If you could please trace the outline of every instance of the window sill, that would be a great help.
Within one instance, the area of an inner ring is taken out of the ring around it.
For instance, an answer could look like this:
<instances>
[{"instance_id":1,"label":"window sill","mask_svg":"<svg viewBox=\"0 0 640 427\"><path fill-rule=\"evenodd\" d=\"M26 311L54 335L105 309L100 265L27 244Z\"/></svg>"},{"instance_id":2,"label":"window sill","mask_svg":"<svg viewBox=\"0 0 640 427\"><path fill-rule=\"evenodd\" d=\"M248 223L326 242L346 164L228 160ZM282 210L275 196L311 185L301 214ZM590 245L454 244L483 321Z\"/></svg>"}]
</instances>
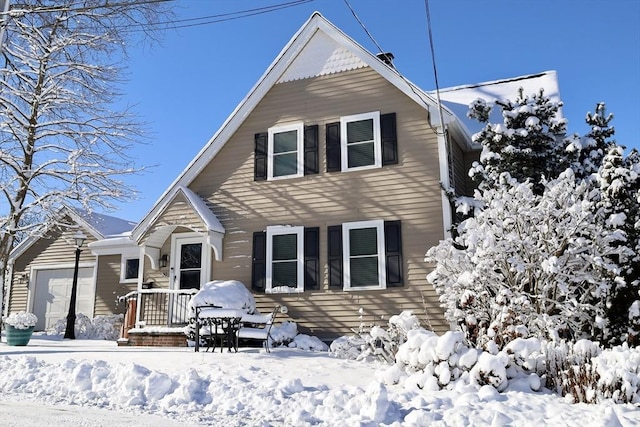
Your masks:
<instances>
[{"instance_id":1,"label":"window sill","mask_svg":"<svg viewBox=\"0 0 640 427\"><path fill-rule=\"evenodd\" d=\"M266 295L267 294L296 294L303 293L304 289L290 287L284 286L280 286L282 287L269 288L265 290Z\"/></svg>"},{"instance_id":2,"label":"window sill","mask_svg":"<svg viewBox=\"0 0 640 427\"><path fill-rule=\"evenodd\" d=\"M364 287L355 287L343 288L343 291L347 292L362 291L380 290L384 290L389 289L385 286L368 286Z\"/></svg>"}]
</instances>

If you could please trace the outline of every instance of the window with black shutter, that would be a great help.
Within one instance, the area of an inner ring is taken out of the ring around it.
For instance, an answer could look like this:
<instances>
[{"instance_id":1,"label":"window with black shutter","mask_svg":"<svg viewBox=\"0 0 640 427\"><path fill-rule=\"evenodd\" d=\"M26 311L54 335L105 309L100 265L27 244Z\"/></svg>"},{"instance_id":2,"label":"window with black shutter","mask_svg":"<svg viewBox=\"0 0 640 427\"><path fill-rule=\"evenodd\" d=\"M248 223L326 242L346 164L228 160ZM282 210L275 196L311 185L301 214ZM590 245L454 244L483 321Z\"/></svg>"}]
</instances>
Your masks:
<instances>
[{"instance_id":1,"label":"window with black shutter","mask_svg":"<svg viewBox=\"0 0 640 427\"><path fill-rule=\"evenodd\" d=\"M304 126L304 175L317 174L319 171L319 163L318 156L319 144L318 137L319 129L318 125Z\"/></svg>"},{"instance_id":2,"label":"window with black shutter","mask_svg":"<svg viewBox=\"0 0 640 427\"><path fill-rule=\"evenodd\" d=\"M305 227L304 232L304 290L315 290L319 289L319 227Z\"/></svg>"},{"instance_id":3,"label":"window with black shutter","mask_svg":"<svg viewBox=\"0 0 640 427\"><path fill-rule=\"evenodd\" d=\"M252 289L258 292L265 292L266 270L266 232L254 232L253 236L252 267Z\"/></svg>"},{"instance_id":4,"label":"window with black shutter","mask_svg":"<svg viewBox=\"0 0 640 427\"><path fill-rule=\"evenodd\" d=\"M254 137L254 180L256 181L267 180L267 157L268 133L257 133Z\"/></svg>"},{"instance_id":5,"label":"window with black shutter","mask_svg":"<svg viewBox=\"0 0 640 427\"><path fill-rule=\"evenodd\" d=\"M328 264L329 284L329 288L334 288L343 289L343 256L342 233L342 225L336 225L334 226L329 226L327 230L328 232L327 238L328 252Z\"/></svg>"},{"instance_id":6,"label":"window with black shutter","mask_svg":"<svg viewBox=\"0 0 640 427\"><path fill-rule=\"evenodd\" d=\"M382 151L382 164L385 165L397 164L398 162L397 142L396 119L396 113L388 113L380 116Z\"/></svg>"},{"instance_id":7,"label":"window with black shutter","mask_svg":"<svg viewBox=\"0 0 640 427\"><path fill-rule=\"evenodd\" d=\"M385 243L386 269L386 281L387 287L399 287L403 286L403 269L402 248L401 225L401 221L397 220L395 221L385 221L384 225Z\"/></svg>"}]
</instances>

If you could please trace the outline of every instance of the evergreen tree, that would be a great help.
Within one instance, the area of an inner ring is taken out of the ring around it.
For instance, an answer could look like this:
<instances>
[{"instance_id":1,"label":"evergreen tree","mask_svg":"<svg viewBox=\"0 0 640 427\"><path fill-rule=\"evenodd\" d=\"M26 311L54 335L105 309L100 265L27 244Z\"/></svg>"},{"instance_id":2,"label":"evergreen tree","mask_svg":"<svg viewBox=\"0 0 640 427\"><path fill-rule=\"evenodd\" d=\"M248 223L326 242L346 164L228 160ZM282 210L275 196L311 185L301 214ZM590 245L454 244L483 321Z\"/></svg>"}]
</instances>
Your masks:
<instances>
[{"instance_id":1,"label":"evergreen tree","mask_svg":"<svg viewBox=\"0 0 640 427\"><path fill-rule=\"evenodd\" d=\"M509 172L511 176L520 182L531 181L535 192L538 194L542 191L541 178L554 179L569 166L565 145L566 120L558 118L558 112L562 104L553 102L542 91L532 96L525 95L522 87L514 103L509 100L496 100L495 104L502 109L503 123L488 123L492 107L482 100L478 100L470 105L469 117L486 124L483 130L474 136L474 140L482 145L480 163L476 163L471 171L472 177L481 185L491 186L495 184L492 180L503 172Z\"/></svg>"}]
</instances>

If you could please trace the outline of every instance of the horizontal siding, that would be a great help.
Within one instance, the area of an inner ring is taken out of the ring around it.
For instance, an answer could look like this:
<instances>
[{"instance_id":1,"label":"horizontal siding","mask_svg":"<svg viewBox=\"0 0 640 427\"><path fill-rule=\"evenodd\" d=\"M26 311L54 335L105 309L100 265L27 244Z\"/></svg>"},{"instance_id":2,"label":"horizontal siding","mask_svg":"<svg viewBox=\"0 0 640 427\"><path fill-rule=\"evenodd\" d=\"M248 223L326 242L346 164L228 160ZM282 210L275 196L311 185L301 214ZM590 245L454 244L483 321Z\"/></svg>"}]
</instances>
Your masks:
<instances>
[{"instance_id":1,"label":"horizontal siding","mask_svg":"<svg viewBox=\"0 0 640 427\"><path fill-rule=\"evenodd\" d=\"M440 331L448 330L436 294L426 280L429 270L423 259L427 249L443 238L439 166L436 136L427 124L427 112L370 69L365 69L275 85L213 160L189 186L196 194L209 195L208 202L227 231L224 241L224 260L213 264L213 278L239 280L251 287L252 232L264 230L267 225L296 225L320 227L321 291L296 295L257 295L260 311L269 312L277 301L290 307L288 317L296 321L301 329L325 338L348 333L359 325L358 309L362 307L371 319L378 319L377 324L385 324L389 316L405 310L413 310L425 325ZM352 221L369 219L402 220L405 287L387 290L347 292L328 290L326 227ZM371 170L341 173L326 173L325 124L338 121L340 117L370 111L395 112L397 120L399 164ZM253 182L254 133L267 131L269 127L301 120L306 125L319 124L319 145L320 173L294 179Z\"/></svg>"},{"instance_id":2,"label":"horizontal siding","mask_svg":"<svg viewBox=\"0 0 640 427\"><path fill-rule=\"evenodd\" d=\"M17 277L26 274L31 275L31 267L65 264L69 268L74 266L75 260L75 249L73 236L77 231L77 229L60 231L51 231L37 241L15 260L13 272L13 280L8 300L8 308L9 312L30 310L28 298L30 289L35 286L32 276L29 285L18 282ZM96 240L86 229L81 231L87 236L80 257L79 263L96 263L96 258L86 246Z\"/></svg>"},{"instance_id":3,"label":"horizontal siding","mask_svg":"<svg viewBox=\"0 0 640 427\"><path fill-rule=\"evenodd\" d=\"M124 295L133 290L137 289L137 283L120 283L120 277L121 255L109 255L98 257L98 266L97 281L95 303L95 316L117 313L123 314L126 307L124 303L116 304L117 298Z\"/></svg>"}]
</instances>

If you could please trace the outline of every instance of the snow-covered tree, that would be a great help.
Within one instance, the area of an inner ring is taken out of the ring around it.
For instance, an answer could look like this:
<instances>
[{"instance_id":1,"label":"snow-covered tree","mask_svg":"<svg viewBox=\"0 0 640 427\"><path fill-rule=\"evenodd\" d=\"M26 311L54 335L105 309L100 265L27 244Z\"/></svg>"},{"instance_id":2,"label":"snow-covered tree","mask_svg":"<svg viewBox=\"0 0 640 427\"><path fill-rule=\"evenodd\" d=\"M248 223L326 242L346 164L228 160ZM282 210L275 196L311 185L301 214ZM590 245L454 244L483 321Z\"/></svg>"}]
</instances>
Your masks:
<instances>
[{"instance_id":1,"label":"snow-covered tree","mask_svg":"<svg viewBox=\"0 0 640 427\"><path fill-rule=\"evenodd\" d=\"M502 345L517 336L532 334L539 336L572 338L587 337L613 344L622 341L634 342L640 330L639 262L640 200L640 156L634 151L625 159L622 148L609 139L614 134L603 104L597 104L596 113L586 115L591 131L583 138L576 135L569 138L562 137L565 122L553 118L558 106L540 94L530 99L521 93L516 103L497 102L503 109L504 124L489 124L474 138L484 146L480 162L469 172L481 181L473 199L460 199L457 210L472 215L457 226L455 236L428 250L426 260L436 266L428 278L439 294L449 320L457 323L471 343L481 346L490 339ZM487 123L490 109L484 101L476 101L471 107L471 115Z\"/></svg>"},{"instance_id":2,"label":"snow-covered tree","mask_svg":"<svg viewBox=\"0 0 640 427\"><path fill-rule=\"evenodd\" d=\"M64 204L91 211L99 207L108 209L115 200L123 200L132 194L132 189L122 182L122 176L140 171L127 154L129 145L142 141L142 126L128 108L119 105L120 99L118 88L122 81L128 43L134 38L156 33L153 25L171 13L170 3L162 1L116 0L31 0L12 3L5 20L0 62L0 291L8 257L15 244L16 236L33 234L43 224L55 225L57 219L52 216ZM25 218L40 218L36 222Z\"/></svg>"},{"instance_id":3,"label":"snow-covered tree","mask_svg":"<svg viewBox=\"0 0 640 427\"><path fill-rule=\"evenodd\" d=\"M495 186L476 192L476 198L483 206L478 212L459 226L457 238L443 241L427 252L426 261L435 263L435 270L427 277L439 294L449 320L457 323L466 334L468 341L481 347L490 339L501 345L518 336L594 336L603 326L607 296L620 274L618 265L610 261L612 257L626 258L629 254L624 242L624 235L616 230L603 229L593 217L597 200L586 182L576 180L571 168L552 181L542 180L543 194L536 194L531 183L521 183L504 171L496 181Z\"/></svg>"},{"instance_id":4,"label":"snow-covered tree","mask_svg":"<svg viewBox=\"0 0 640 427\"><path fill-rule=\"evenodd\" d=\"M640 154L634 149L625 158L621 147L613 145L602 159L602 164L595 176L595 181L600 197L598 208L603 211L605 222L602 228L616 228L625 234L625 245L633 252L633 256L620 259L614 258L613 261L619 264L624 281L617 281L608 296L606 313L607 327L604 339L611 344L618 344L621 340L638 345L640 338L640 316L634 314L640 302Z\"/></svg>"},{"instance_id":5,"label":"snow-covered tree","mask_svg":"<svg viewBox=\"0 0 640 427\"><path fill-rule=\"evenodd\" d=\"M527 95L521 88L515 101L505 100L495 100L495 106L501 107L503 122L499 123L490 123L490 113L494 106L481 99L477 100L471 104L468 116L486 125L481 131L473 136L474 141L482 144L480 162L475 164L471 171L473 178L482 185L493 185L492 177L499 177L502 172L508 172L521 183L530 179L534 186L536 194L543 189L539 184L542 178L555 179L568 165L564 139L566 131L566 120L558 118L558 112L562 104L553 102L542 91L532 96Z\"/></svg>"}]
</instances>

